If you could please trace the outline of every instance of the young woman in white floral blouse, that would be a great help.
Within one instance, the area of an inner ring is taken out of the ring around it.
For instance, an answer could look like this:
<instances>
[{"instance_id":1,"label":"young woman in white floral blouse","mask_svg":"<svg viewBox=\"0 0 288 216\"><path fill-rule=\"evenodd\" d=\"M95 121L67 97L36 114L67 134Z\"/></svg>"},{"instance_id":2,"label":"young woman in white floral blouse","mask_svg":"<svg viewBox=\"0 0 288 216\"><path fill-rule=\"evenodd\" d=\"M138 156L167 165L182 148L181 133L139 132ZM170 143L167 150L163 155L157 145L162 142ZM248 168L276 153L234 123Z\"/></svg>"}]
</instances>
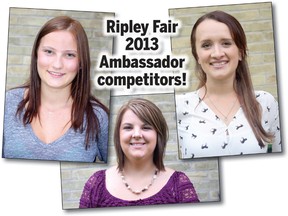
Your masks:
<instances>
[{"instance_id":1,"label":"young woman in white floral blouse","mask_svg":"<svg viewBox=\"0 0 288 216\"><path fill-rule=\"evenodd\" d=\"M231 15L221 11L214 11L204 15L197 20L192 30L191 37L191 41L192 53L196 61L197 73L200 82L197 91L176 95L177 123L181 158L213 157L213 156L236 155L251 154L272 152L281 152L281 144L279 118L278 107L278 103L270 93L262 91L254 91L247 62L247 45L245 33L239 22Z\"/></svg>"}]
</instances>

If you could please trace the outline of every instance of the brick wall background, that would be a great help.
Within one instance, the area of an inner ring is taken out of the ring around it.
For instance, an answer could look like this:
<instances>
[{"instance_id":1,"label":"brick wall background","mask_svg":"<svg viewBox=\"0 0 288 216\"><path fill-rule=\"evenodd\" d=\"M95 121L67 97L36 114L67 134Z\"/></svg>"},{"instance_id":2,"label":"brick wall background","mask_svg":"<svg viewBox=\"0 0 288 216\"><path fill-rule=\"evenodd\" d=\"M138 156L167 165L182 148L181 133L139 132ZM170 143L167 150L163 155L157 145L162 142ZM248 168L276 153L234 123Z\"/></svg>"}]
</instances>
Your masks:
<instances>
[{"instance_id":1,"label":"brick wall background","mask_svg":"<svg viewBox=\"0 0 288 216\"><path fill-rule=\"evenodd\" d=\"M100 52L104 51L108 53L112 53L113 39L112 37L103 36L103 24L102 22L104 17L114 17L114 13L79 11L56 10L44 9L16 8L10 8L8 48L7 58L6 89L18 86L26 82L29 76L30 60L31 53L34 41L37 34L43 24L55 16L66 15L79 21L85 30L89 41L91 61L91 80L94 77L98 56ZM110 91L97 91L93 89L94 95L98 97L105 105L109 105Z\"/></svg>"},{"instance_id":2,"label":"brick wall background","mask_svg":"<svg viewBox=\"0 0 288 216\"><path fill-rule=\"evenodd\" d=\"M274 44L272 10L272 4L268 2L263 3L242 4L234 5L213 6L205 7L199 7L175 9L170 9L169 14L177 20L181 21L182 25L179 35L171 38L172 52L175 55L187 55L189 62L187 65L190 77L189 82L190 86L185 91L192 91L196 89L198 81L194 74L195 61L191 53L190 44L190 36L193 25L199 17L208 12L216 10L222 10L234 16L241 24L246 34L248 46L248 61L255 90L264 90L269 92L276 98L278 98L277 91L277 82ZM185 90L179 90L178 92Z\"/></svg>"},{"instance_id":3,"label":"brick wall background","mask_svg":"<svg viewBox=\"0 0 288 216\"><path fill-rule=\"evenodd\" d=\"M115 96L109 97L110 91L94 91L96 96L102 100L106 105L110 105L111 112L109 152L108 164L72 163L61 162L62 201L64 209L78 208L79 202L83 187L85 183L92 173L100 169L105 169L115 164L116 160L112 139L113 135L114 123L118 110L123 103L133 97L144 97L156 103L163 112L169 126L170 136L165 156L165 165L175 169L184 171L189 177L193 183L202 202L208 202L219 201L220 197L220 191L218 161L217 159L179 160L176 131L176 125L174 93L125 96ZM86 31L89 41L91 53L92 67L92 78L95 71L96 63L99 53L103 51L108 53L112 53L113 43L112 38L103 36L103 30L102 21L104 17L115 15L110 13L94 12L64 11L58 10L27 9L25 8L10 8L9 34L6 83L6 89L20 85L24 83L29 75L29 68L31 51L34 40L37 33L43 24L52 17L65 14L80 21Z\"/></svg>"},{"instance_id":4,"label":"brick wall background","mask_svg":"<svg viewBox=\"0 0 288 216\"><path fill-rule=\"evenodd\" d=\"M169 139L166 150L165 157L165 165L174 169L184 171L193 183L201 201L206 202L219 201L220 193L219 173L218 160L214 159L183 160L179 160L178 155L178 149L177 140L174 94L172 93L165 94L133 95L127 96L111 96L110 136L108 164L93 164L85 163L79 164L65 162L61 162L61 168L62 190L63 198L62 196L63 209L79 208L79 199L82 193L83 187L85 183L88 179L95 171L109 167L116 164L116 160L112 137L116 118L118 110L125 102L134 97L141 97L152 101L161 109L169 127Z\"/></svg>"}]
</instances>

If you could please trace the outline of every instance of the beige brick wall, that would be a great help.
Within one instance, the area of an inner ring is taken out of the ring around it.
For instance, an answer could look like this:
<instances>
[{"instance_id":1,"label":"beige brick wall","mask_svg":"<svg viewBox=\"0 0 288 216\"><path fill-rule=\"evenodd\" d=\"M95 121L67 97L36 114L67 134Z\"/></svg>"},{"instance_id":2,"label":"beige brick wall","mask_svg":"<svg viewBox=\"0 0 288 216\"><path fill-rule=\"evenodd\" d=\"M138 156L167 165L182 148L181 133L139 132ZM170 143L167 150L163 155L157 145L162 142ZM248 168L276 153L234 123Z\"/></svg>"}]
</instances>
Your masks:
<instances>
[{"instance_id":1,"label":"beige brick wall","mask_svg":"<svg viewBox=\"0 0 288 216\"><path fill-rule=\"evenodd\" d=\"M7 63L6 80L6 89L9 89L13 87L18 86L26 82L29 76L30 58L33 45L36 36L41 27L50 19L56 16L67 15L79 21L85 29L89 41L91 60L91 78L94 77L96 70L96 63L99 53L103 51L108 53L112 53L113 39L112 37L103 36L103 19L108 16L110 17L114 17L114 13L79 11L56 10L44 9L16 8L11 7L9 13L10 14L9 21L9 30ZM95 95L103 101L107 105L109 105L110 91L101 91L93 89Z\"/></svg>"},{"instance_id":2,"label":"beige brick wall","mask_svg":"<svg viewBox=\"0 0 288 216\"><path fill-rule=\"evenodd\" d=\"M161 109L169 127L169 134L170 134L165 156L165 165L174 169L183 171L187 174L194 185L201 201L204 202L219 201L220 191L218 161L217 159L179 160L178 155L178 151L176 131L176 126L175 107L174 96L173 92L168 94L157 94L125 96L115 96L111 97L111 107L110 130L109 155L107 165L101 164L83 164L67 163L61 162L61 172L63 200L63 209L78 208L80 198L84 185L87 180L96 170L105 169L116 164L116 158L112 139L115 121L118 110L126 101L133 97L141 97L152 101Z\"/></svg>"},{"instance_id":3,"label":"beige brick wall","mask_svg":"<svg viewBox=\"0 0 288 216\"><path fill-rule=\"evenodd\" d=\"M35 36L43 24L52 17L65 14L79 20L82 24L87 34L90 44L92 63L92 73L95 74L96 61L100 52L105 51L112 54L112 38L103 36L103 30L102 21L104 17L115 15L110 13L87 12L52 10L16 8L10 8L9 33L6 89L17 86L25 82L29 74L29 68L31 51ZM189 176L197 191L201 201L205 202L214 201L219 201L220 191L219 184L218 159L184 161L178 159L178 151L176 131L174 94L170 94L144 95L139 95L139 97L144 97L156 103L163 112L169 126L170 132L170 137L165 156L165 164L174 169L183 171ZM92 173L99 169L105 169L115 164L116 160L112 138L115 118L119 108L126 101L132 97L137 96L113 96L110 105L111 111L109 153L108 164L65 163L61 163L61 176L63 209L78 208L79 200L84 184ZM109 91L102 92L98 90L94 93L108 105L109 103Z\"/></svg>"},{"instance_id":4,"label":"beige brick wall","mask_svg":"<svg viewBox=\"0 0 288 216\"><path fill-rule=\"evenodd\" d=\"M249 56L248 61L255 90L264 90L269 92L276 98L278 98L277 91L277 78L276 71L275 54L272 12L272 4L268 2L262 3L242 4L202 7L171 9L169 11L170 16L175 18L177 20L181 21L182 25L179 35L171 38L172 49L172 53L181 55L184 54L189 58L189 62L187 71L189 71L190 81L189 80L190 85L188 91L191 91L196 89L198 82L197 78L194 75L194 70L195 62L191 53L190 44L190 36L192 28L197 19L204 14L210 11L217 10L222 10L236 17L243 27L247 37Z\"/></svg>"}]
</instances>

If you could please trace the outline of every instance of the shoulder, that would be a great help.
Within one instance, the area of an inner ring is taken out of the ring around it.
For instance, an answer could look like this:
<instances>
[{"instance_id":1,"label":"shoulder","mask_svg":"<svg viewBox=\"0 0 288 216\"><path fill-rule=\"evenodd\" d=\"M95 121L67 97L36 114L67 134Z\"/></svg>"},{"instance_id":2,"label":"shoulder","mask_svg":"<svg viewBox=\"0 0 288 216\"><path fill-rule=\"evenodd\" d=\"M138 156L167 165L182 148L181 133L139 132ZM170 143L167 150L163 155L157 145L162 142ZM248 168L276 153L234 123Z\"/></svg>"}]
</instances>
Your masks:
<instances>
[{"instance_id":1,"label":"shoulder","mask_svg":"<svg viewBox=\"0 0 288 216\"><path fill-rule=\"evenodd\" d=\"M175 171L173 175L174 181L174 183L180 191L183 190L192 190L190 191L194 194L196 194L196 192L193 184L190 179L184 172L180 171Z\"/></svg>"},{"instance_id":2,"label":"shoulder","mask_svg":"<svg viewBox=\"0 0 288 216\"><path fill-rule=\"evenodd\" d=\"M103 178L101 177L105 176L105 171L107 170L102 169L104 170L99 170L93 173L91 177L90 178L90 179L97 178Z\"/></svg>"},{"instance_id":3,"label":"shoulder","mask_svg":"<svg viewBox=\"0 0 288 216\"><path fill-rule=\"evenodd\" d=\"M87 189L90 189L94 187L100 183L104 180L105 180L105 170L101 170L97 171L90 176L85 185L86 190Z\"/></svg>"},{"instance_id":4,"label":"shoulder","mask_svg":"<svg viewBox=\"0 0 288 216\"><path fill-rule=\"evenodd\" d=\"M179 197L179 202L185 202L183 203L190 202L200 202L196 191L193 184L185 173L181 171L175 171L174 175L175 177L175 183L174 183L177 188Z\"/></svg>"},{"instance_id":5,"label":"shoulder","mask_svg":"<svg viewBox=\"0 0 288 216\"><path fill-rule=\"evenodd\" d=\"M198 95L197 91L193 91L191 92L187 92L175 94L175 98L177 99L181 99L192 98L198 97Z\"/></svg>"},{"instance_id":6,"label":"shoulder","mask_svg":"<svg viewBox=\"0 0 288 216\"><path fill-rule=\"evenodd\" d=\"M108 119L108 113L103 109L105 108L101 108L103 107L95 101L91 101L91 102L93 109L93 110L95 114L98 118L101 121L99 122L104 121L107 119Z\"/></svg>"},{"instance_id":7,"label":"shoulder","mask_svg":"<svg viewBox=\"0 0 288 216\"><path fill-rule=\"evenodd\" d=\"M200 99L199 100L198 92L196 91L191 91L193 92L188 92L184 93L176 94L175 95L176 106L180 107L184 107L189 106L193 104L198 104Z\"/></svg>"},{"instance_id":8,"label":"shoulder","mask_svg":"<svg viewBox=\"0 0 288 216\"><path fill-rule=\"evenodd\" d=\"M175 179L176 179L183 182L185 181L186 182L190 182L190 179L189 178L184 172L180 171L175 171L173 174Z\"/></svg>"},{"instance_id":9,"label":"shoulder","mask_svg":"<svg viewBox=\"0 0 288 216\"><path fill-rule=\"evenodd\" d=\"M181 200L181 202L198 202L199 200L195 189L193 184L190 179L184 172L180 171L174 171L167 185L175 187L176 190L178 191L179 201Z\"/></svg>"},{"instance_id":10,"label":"shoulder","mask_svg":"<svg viewBox=\"0 0 288 216\"><path fill-rule=\"evenodd\" d=\"M104 188L103 183L104 185L105 179L105 170L99 170L92 175L85 184L82 193L79 204L79 208L88 208L95 207L95 203L96 203L100 193Z\"/></svg>"},{"instance_id":11,"label":"shoulder","mask_svg":"<svg viewBox=\"0 0 288 216\"><path fill-rule=\"evenodd\" d=\"M271 106L276 105L278 104L277 100L275 98L271 93L264 91L255 91L255 95L256 99L260 104L263 107Z\"/></svg>"},{"instance_id":12,"label":"shoulder","mask_svg":"<svg viewBox=\"0 0 288 216\"><path fill-rule=\"evenodd\" d=\"M255 95L256 99L260 102L263 101L272 101L272 102L276 101L275 97L270 93L265 91L255 91Z\"/></svg>"},{"instance_id":13,"label":"shoulder","mask_svg":"<svg viewBox=\"0 0 288 216\"><path fill-rule=\"evenodd\" d=\"M168 167L165 167L165 171L164 174L166 177L167 178L171 179L175 182L176 181L177 183L180 179L181 181L186 179L189 181L190 181L188 177L185 173L181 171L177 171L172 169Z\"/></svg>"},{"instance_id":14,"label":"shoulder","mask_svg":"<svg viewBox=\"0 0 288 216\"><path fill-rule=\"evenodd\" d=\"M6 93L6 101L7 99L12 100L16 100L23 99L25 91L25 88L17 88L9 90Z\"/></svg>"},{"instance_id":15,"label":"shoulder","mask_svg":"<svg viewBox=\"0 0 288 216\"><path fill-rule=\"evenodd\" d=\"M170 177L170 181L172 181L175 186L180 187L184 187L182 186L186 187L189 186L189 187L193 186L192 181L191 183L190 179L184 172L180 171L173 171L172 175Z\"/></svg>"},{"instance_id":16,"label":"shoulder","mask_svg":"<svg viewBox=\"0 0 288 216\"><path fill-rule=\"evenodd\" d=\"M7 113L11 113L11 115L14 115L16 110L18 109L18 106L20 102L24 99L25 89L26 88L17 88L13 89L6 91L5 98L5 112L8 116L9 114Z\"/></svg>"}]
</instances>

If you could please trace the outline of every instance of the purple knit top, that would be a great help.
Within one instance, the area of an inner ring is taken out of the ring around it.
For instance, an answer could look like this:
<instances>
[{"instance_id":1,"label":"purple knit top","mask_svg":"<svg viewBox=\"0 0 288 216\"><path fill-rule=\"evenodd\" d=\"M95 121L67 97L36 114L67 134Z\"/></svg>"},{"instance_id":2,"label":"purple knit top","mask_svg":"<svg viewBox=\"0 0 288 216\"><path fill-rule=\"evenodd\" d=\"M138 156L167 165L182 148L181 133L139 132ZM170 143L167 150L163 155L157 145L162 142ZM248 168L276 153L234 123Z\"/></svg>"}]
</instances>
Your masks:
<instances>
[{"instance_id":1,"label":"purple knit top","mask_svg":"<svg viewBox=\"0 0 288 216\"><path fill-rule=\"evenodd\" d=\"M79 208L88 208L105 207L128 206L154 205L159 204L187 203L199 202L199 200L195 190L190 180L184 173L179 171L175 171L170 178L167 183L159 192L154 195L147 198L132 201L128 200L123 200L115 197L109 193L106 187L105 178L105 170L101 170L94 173L85 184L82 195L80 200L80 204Z\"/></svg>"}]
</instances>

